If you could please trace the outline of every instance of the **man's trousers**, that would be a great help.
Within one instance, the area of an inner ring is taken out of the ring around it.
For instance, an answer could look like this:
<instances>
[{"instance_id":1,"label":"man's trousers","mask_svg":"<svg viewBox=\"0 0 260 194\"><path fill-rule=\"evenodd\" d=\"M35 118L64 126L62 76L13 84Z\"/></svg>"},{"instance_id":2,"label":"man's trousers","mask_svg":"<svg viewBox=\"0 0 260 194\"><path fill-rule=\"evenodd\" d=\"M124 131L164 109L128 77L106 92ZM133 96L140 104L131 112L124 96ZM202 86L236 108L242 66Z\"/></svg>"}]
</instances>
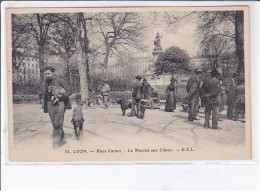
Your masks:
<instances>
[{"instance_id":1,"label":"man's trousers","mask_svg":"<svg viewBox=\"0 0 260 194\"><path fill-rule=\"evenodd\" d=\"M205 103L205 122L204 126L208 128L210 127L210 123L209 122L211 114L212 112L212 126L213 128L217 128L218 124L218 109L219 105L217 104L213 104Z\"/></svg>"},{"instance_id":2,"label":"man's trousers","mask_svg":"<svg viewBox=\"0 0 260 194\"><path fill-rule=\"evenodd\" d=\"M49 101L48 102L48 111L53 127L53 142L54 144L58 144L62 142L64 137L63 124L64 123L65 107L64 102L60 102L57 104L53 104L53 102Z\"/></svg>"},{"instance_id":3,"label":"man's trousers","mask_svg":"<svg viewBox=\"0 0 260 194\"><path fill-rule=\"evenodd\" d=\"M198 115L199 109L199 97L200 96L196 95L194 96L190 99L189 100L189 115L188 119L194 120L193 119Z\"/></svg>"}]
</instances>

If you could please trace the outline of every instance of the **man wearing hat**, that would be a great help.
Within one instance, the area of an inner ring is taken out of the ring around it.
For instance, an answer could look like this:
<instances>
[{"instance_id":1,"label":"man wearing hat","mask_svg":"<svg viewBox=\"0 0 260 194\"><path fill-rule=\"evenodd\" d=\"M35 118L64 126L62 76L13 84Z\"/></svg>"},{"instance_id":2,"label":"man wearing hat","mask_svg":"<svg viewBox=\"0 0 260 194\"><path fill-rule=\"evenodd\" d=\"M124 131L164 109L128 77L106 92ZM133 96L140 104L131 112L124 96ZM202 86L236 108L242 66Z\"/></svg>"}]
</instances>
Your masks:
<instances>
[{"instance_id":1,"label":"man wearing hat","mask_svg":"<svg viewBox=\"0 0 260 194\"><path fill-rule=\"evenodd\" d=\"M45 81L43 90L41 94L42 95L44 95L44 113L49 113L50 118L53 126L53 145L56 146L60 146L64 144L65 143L64 138L64 134L63 127L65 111L67 109L71 109L71 105L69 99L69 97L72 93L72 89L70 85L68 84L66 80L56 77L55 72L55 68L52 66L47 66L42 70L44 71Z\"/></svg>"},{"instance_id":2,"label":"man wearing hat","mask_svg":"<svg viewBox=\"0 0 260 194\"><path fill-rule=\"evenodd\" d=\"M104 80L105 83L104 84L101 90L103 99L103 102L105 105L106 110L109 106L108 104L108 100L110 89L110 87L107 80Z\"/></svg>"},{"instance_id":3,"label":"man wearing hat","mask_svg":"<svg viewBox=\"0 0 260 194\"><path fill-rule=\"evenodd\" d=\"M212 113L212 129L217 129L218 127L218 115L219 99L221 90L220 86L219 81L217 78L217 77L219 74L217 70L212 70L211 73L211 78L203 83L202 88L204 92L204 96L201 97L205 99L205 120L204 127L206 128L210 128L210 124L209 121L211 113Z\"/></svg>"},{"instance_id":4,"label":"man wearing hat","mask_svg":"<svg viewBox=\"0 0 260 194\"><path fill-rule=\"evenodd\" d=\"M199 109L199 101L200 91L200 87L202 84L201 79L202 75L202 71L201 70L197 70L195 71L196 75L189 78L188 83L187 81L186 89L188 93L189 107L189 114L188 119L189 121L198 120L196 117L198 115Z\"/></svg>"},{"instance_id":5,"label":"man wearing hat","mask_svg":"<svg viewBox=\"0 0 260 194\"><path fill-rule=\"evenodd\" d=\"M131 112L130 116L132 117L135 116L135 106L136 108L137 113L136 111L136 113L138 118L141 118L140 105L141 105L140 103L142 98L143 92L142 81L141 83L142 77L139 75L134 78L136 78L136 82L133 88L132 97L132 101Z\"/></svg>"}]
</instances>

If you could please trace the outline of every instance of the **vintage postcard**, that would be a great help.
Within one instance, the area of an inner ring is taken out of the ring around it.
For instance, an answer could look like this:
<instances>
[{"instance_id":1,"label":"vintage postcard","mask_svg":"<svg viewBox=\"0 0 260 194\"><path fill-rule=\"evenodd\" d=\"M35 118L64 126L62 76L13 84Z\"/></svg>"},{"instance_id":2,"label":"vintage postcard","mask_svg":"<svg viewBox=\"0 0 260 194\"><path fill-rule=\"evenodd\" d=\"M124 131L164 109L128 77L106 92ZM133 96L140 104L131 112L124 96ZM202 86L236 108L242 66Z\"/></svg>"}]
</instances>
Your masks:
<instances>
[{"instance_id":1,"label":"vintage postcard","mask_svg":"<svg viewBox=\"0 0 260 194\"><path fill-rule=\"evenodd\" d=\"M9 114L8 137L8 157L10 162L80 162L109 163L116 162L161 163L224 160L240 161L252 160L252 145L250 91L249 26L249 8L245 6L226 6L224 7L142 7L94 8L12 8L6 9L8 85L8 110Z\"/></svg>"}]
</instances>

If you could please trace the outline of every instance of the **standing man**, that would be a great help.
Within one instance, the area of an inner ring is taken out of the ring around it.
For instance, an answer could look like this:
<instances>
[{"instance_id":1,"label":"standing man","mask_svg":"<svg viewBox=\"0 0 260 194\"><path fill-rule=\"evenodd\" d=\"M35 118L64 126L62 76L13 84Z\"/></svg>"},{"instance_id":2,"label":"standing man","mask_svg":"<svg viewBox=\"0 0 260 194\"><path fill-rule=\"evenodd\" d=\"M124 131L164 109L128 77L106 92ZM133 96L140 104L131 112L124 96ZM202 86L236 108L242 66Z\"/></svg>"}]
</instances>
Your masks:
<instances>
[{"instance_id":1,"label":"standing man","mask_svg":"<svg viewBox=\"0 0 260 194\"><path fill-rule=\"evenodd\" d=\"M60 146L64 144L65 144L63 127L65 111L66 109L70 109L72 108L70 102L69 97L72 93L72 89L70 85L66 82L66 80L56 77L55 72L55 68L52 66L48 66L44 68L44 70L45 82L43 90L41 94L39 95L44 95L44 113L49 113L50 118L53 126L53 147Z\"/></svg>"},{"instance_id":2,"label":"standing man","mask_svg":"<svg viewBox=\"0 0 260 194\"><path fill-rule=\"evenodd\" d=\"M223 87L223 83L222 79L223 79L221 75L219 73L217 77L217 78L219 81L220 91L220 95L218 97L219 102L218 113L218 121L224 121L220 118L220 114L224 109L224 94L225 88Z\"/></svg>"},{"instance_id":3,"label":"standing man","mask_svg":"<svg viewBox=\"0 0 260 194\"><path fill-rule=\"evenodd\" d=\"M219 104L220 88L219 81L217 78L218 74L219 74L217 70L212 70L211 74L211 78L203 83L202 88L205 93L206 94L202 97L205 98L205 120L204 127L206 128L210 128L210 124L209 121L212 111L212 129L217 129L218 127L218 110Z\"/></svg>"},{"instance_id":4,"label":"standing man","mask_svg":"<svg viewBox=\"0 0 260 194\"><path fill-rule=\"evenodd\" d=\"M235 92L235 113L234 120L237 121L239 117L239 115L240 115L244 116L245 114L245 82L243 77L241 77L238 82L239 82L239 85L236 87Z\"/></svg>"},{"instance_id":5,"label":"standing man","mask_svg":"<svg viewBox=\"0 0 260 194\"><path fill-rule=\"evenodd\" d=\"M105 83L104 84L101 90L103 99L103 102L105 105L106 110L109 106L108 104L108 100L110 89L110 87L107 80L104 80Z\"/></svg>"},{"instance_id":6,"label":"standing man","mask_svg":"<svg viewBox=\"0 0 260 194\"><path fill-rule=\"evenodd\" d=\"M132 97L132 101L131 112L130 117L136 116L135 115L135 109L137 112L136 111L137 118L141 118L140 105L141 105L140 103L142 98L143 92L142 82L141 81L142 77L138 75L138 76L134 77L136 78L136 82L133 88ZM135 108L136 106L136 110Z\"/></svg>"},{"instance_id":7,"label":"standing man","mask_svg":"<svg viewBox=\"0 0 260 194\"><path fill-rule=\"evenodd\" d=\"M186 89L188 93L189 107L189 113L188 120L190 121L199 120L195 117L198 115L199 109L199 101L200 91L200 87L202 84L201 79L202 75L202 71L201 70L197 70L195 71L196 75L189 78L188 83L187 81Z\"/></svg>"},{"instance_id":8,"label":"standing man","mask_svg":"<svg viewBox=\"0 0 260 194\"><path fill-rule=\"evenodd\" d=\"M228 119L232 119L234 118L235 102L235 97L236 99L235 94L236 84L235 80L237 76L236 72L231 79L229 84L228 84L226 88L227 100L228 109L227 110L227 117Z\"/></svg>"}]
</instances>

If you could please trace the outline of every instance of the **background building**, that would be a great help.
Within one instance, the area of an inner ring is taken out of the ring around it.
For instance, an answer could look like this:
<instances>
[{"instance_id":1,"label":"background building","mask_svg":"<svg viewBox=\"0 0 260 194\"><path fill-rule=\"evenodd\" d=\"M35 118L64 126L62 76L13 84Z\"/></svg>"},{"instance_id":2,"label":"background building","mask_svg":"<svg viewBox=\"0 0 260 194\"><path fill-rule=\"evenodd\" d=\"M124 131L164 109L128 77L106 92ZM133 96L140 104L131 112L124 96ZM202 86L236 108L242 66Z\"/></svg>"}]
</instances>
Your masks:
<instances>
[{"instance_id":1,"label":"background building","mask_svg":"<svg viewBox=\"0 0 260 194\"><path fill-rule=\"evenodd\" d=\"M40 73L39 60L37 54L33 55L29 55L28 54L20 56L17 57L17 61L19 65L19 68L17 69L13 69L13 80L15 81L19 81L28 82L34 80L39 80L40 78Z\"/></svg>"}]
</instances>

